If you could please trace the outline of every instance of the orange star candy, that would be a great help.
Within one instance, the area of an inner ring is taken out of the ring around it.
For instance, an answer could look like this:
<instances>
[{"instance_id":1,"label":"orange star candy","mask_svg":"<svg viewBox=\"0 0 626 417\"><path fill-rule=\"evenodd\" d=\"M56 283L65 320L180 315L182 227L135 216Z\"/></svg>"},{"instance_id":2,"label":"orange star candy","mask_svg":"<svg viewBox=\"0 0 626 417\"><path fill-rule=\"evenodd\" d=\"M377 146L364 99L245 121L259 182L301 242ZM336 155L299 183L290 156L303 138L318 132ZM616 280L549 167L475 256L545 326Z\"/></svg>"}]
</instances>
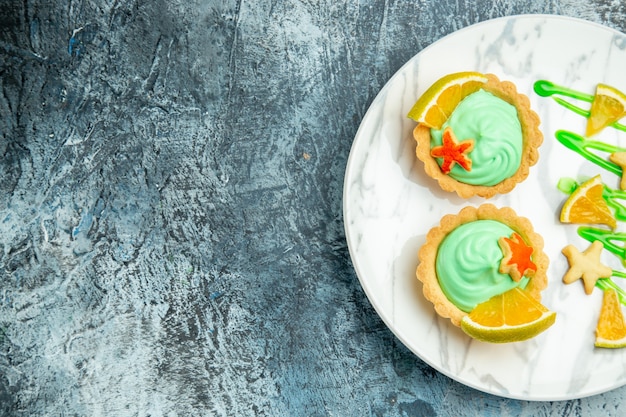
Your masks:
<instances>
[{"instance_id":1,"label":"orange star candy","mask_svg":"<svg viewBox=\"0 0 626 417\"><path fill-rule=\"evenodd\" d=\"M502 237L497 241L504 255L499 268L499 273L508 273L515 282L519 282L524 275L532 277L537 270L536 264L532 262L531 258L533 251L533 247L527 245L520 235L514 232L510 238Z\"/></svg>"},{"instance_id":2,"label":"orange star candy","mask_svg":"<svg viewBox=\"0 0 626 417\"><path fill-rule=\"evenodd\" d=\"M442 137L442 145L431 148L431 156L438 158L444 158L440 168L444 174L448 174L456 163L457 163L467 171L471 171L472 161L467 155L474 148L474 140L470 139L458 142L454 133L449 126L444 129Z\"/></svg>"},{"instance_id":3,"label":"orange star candy","mask_svg":"<svg viewBox=\"0 0 626 417\"><path fill-rule=\"evenodd\" d=\"M601 241L594 241L582 254L575 246L569 245L563 248L562 252L567 258L570 267L562 279L565 284L569 284L579 279L583 279L584 288L587 295L591 294L596 283L601 278L609 278L613 273L612 269L600 262L601 253L604 247Z\"/></svg>"}]
</instances>

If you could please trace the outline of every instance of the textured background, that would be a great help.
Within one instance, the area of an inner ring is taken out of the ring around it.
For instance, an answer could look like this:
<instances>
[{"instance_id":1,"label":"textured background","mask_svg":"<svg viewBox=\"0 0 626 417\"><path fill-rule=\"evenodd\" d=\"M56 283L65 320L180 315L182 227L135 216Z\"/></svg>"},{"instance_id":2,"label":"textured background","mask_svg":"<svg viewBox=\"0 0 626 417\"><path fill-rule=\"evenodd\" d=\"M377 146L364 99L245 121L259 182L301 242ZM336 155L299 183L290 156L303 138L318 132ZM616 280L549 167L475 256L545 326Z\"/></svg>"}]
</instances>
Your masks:
<instances>
[{"instance_id":1,"label":"textured background","mask_svg":"<svg viewBox=\"0 0 626 417\"><path fill-rule=\"evenodd\" d=\"M379 319L361 289L349 259L341 218L343 174L353 137L372 99L398 68L420 50L448 33L489 18L522 13L552 13L582 17L626 32L626 6L620 0L567 0L297 1L58 1L55 6L40 0L4 1L0 11L0 416L269 416L288 415L329 416L616 416L626 388L577 401L542 403L508 400L481 393L439 374L403 347Z\"/></svg>"}]
</instances>

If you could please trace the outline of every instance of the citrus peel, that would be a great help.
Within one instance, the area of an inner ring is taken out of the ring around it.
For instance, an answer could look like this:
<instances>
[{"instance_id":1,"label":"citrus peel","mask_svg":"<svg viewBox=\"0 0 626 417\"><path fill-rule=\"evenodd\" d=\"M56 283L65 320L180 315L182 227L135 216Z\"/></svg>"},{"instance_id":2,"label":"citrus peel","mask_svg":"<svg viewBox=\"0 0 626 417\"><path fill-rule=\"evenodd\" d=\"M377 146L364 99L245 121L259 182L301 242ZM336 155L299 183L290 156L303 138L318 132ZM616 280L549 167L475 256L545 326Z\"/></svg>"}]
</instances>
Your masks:
<instances>
[{"instance_id":1,"label":"citrus peel","mask_svg":"<svg viewBox=\"0 0 626 417\"><path fill-rule=\"evenodd\" d=\"M487 82L487 77L483 74L476 72L457 72L442 77L429 87L419 98L406 116L430 128L440 129L461 100L470 94L479 90L483 84Z\"/></svg>"},{"instance_id":2,"label":"citrus peel","mask_svg":"<svg viewBox=\"0 0 626 417\"><path fill-rule=\"evenodd\" d=\"M626 324L617 293L616 289L608 289L604 291L601 310L596 328L596 333L595 346L605 348L617 348L626 347Z\"/></svg>"},{"instance_id":3,"label":"citrus peel","mask_svg":"<svg viewBox=\"0 0 626 417\"><path fill-rule=\"evenodd\" d=\"M526 340L536 336L544 331L554 324L556 317L556 313L549 310L525 291L517 287L495 296L480 304L461 320L461 328L465 333L478 340L494 343L506 343Z\"/></svg>"},{"instance_id":4,"label":"citrus peel","mask_svg":"<svg viewBox=\"0 0 626 417\"><path fill-rule=\"evenodd\" d=\"M614 229L617 223L614 216L603 197L603 191L604 187L600 175L597 175L579 185L570 195L563 205L560 215L560 221L564 223L587 224L605 224Z\"/></svg>"},{"instance_id":5,"label":"citrus peel","mask_svg":"<svg viewBox=\"0 0 626 417\"><path fill-rule=\"evenodd\" d=\"M596 90L590 110L590 114L587 123L585 136L589 137L598 133L606 127L618 121L626 115L626 94L611 86L601 83L597 85Z\"/></svg>"}]
</instances>

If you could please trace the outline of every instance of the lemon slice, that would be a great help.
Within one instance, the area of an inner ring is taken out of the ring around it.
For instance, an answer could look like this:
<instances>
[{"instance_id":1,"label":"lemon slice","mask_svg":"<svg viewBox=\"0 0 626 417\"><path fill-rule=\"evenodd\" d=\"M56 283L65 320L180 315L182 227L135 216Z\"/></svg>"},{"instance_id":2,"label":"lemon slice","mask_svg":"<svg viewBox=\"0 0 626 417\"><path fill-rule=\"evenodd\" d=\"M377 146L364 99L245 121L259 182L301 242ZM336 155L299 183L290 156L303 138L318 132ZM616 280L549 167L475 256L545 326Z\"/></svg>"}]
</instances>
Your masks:
<instances>
[{"instance_id":1,"label":"lemon slice","mask_svg":"<svg viewBox=\"0 0 626 417\"><path fill-rule=\"evenodd\" d=\"M615 289L608 289L604 292L602 305L596 329L596 333L595 346L605 348L617 348L626 347L626 325L617 293Z\"/></svg>"},{"instance_id":2,"label":"lemon slice","mask_svg":"<svg viewBox=\"0 0 626 417\"><path fill-rule=\"evenodd\" d=\"M587 122L586 131L586 136L589 137L599 133L601 130L626 116L626 95L615 88L604 84L597 84L596 91L590 110L590 115Z\"/></svg>"},{"instance_id":3,"label":"lemon slice","mask_svg":"<svg viewBox=\"0 0 626 417\"><path fill-rule=\"evenodd\" d=\"M440 129L461 100L471 93L478 91L487 80L486 75L476 72L459 72L446 75L437 81L419 98L410 111L407 116L412 119L430 128Z\"/></svg>"},{"instance_id":4,"label":"lemon slice","mask_svg":"<svg viewBox=\"0 0 626 417\"><path fill-rule=\"evenodd\" d=\"M496 296L476 306L468 315L463 317L461 321L461 328L465 333L478 340L495 343L503 343L521 341L534 337L549 328L555 322L556 313L548 309L524 291L518 288L514 288L504 293Z\"/></svg>"},{"instance_id":5,"label":"lemon slice","mask_svg":"<svg viewBox=\"0 0 626 417\"><path fill-rule=\"evenodd\" d=\"M578 186L565 202L561 210L560 217L560 221L564 223L585 224L606 224L612 228L616 228L616 220L602 196L604 186L603 185L599 174Z\"/></svg>"}]
</instances>

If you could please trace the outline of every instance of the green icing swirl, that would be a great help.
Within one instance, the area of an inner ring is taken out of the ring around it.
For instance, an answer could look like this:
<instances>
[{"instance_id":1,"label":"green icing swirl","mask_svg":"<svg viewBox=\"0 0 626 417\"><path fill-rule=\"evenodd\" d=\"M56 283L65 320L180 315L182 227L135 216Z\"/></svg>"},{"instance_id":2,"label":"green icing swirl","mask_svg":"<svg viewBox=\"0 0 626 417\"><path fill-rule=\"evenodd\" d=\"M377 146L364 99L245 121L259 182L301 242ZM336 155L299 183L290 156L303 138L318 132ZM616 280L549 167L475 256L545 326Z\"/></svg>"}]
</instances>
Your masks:
<instances>
[{"instance_id":1,"label":"green icing swirl","mask_svg":"<svg viewBox=\"0 0 626 417\"><path fill-rule=\"evenodd\" d=\"M459 142L468 139L475 139L474 148L468 155L472 162L471 170L467 171L456 163L448 175L458 181L473 185L493 186L515 174L521 163L523 147L523 139L521 125L515 107L490 93L483 90L479 90L463 99L456 108L440 130L431 129L431 148L441 145L443 131L447 126L451 127Z\"/></svg>"},{"instance_id":2,"label":"green icing swirl","mask_svg":"<svg viewBox=\"0 0 626 417\"><path fill-rule=\"evenodd\" d=\"M494 296L505 292L517 286L524 288L528 282L528 278L524 277L520 282L516 282L507 274L503 274L498 271L503 255L497 240L504 236L509 237L515 231L506 225L494 220L477 220L458 227L445 237L438 249L436 260L436 272L440 286L447 298L462 311L469 312L478 304L485 301Z\"/></svg>"}]
</instances>

